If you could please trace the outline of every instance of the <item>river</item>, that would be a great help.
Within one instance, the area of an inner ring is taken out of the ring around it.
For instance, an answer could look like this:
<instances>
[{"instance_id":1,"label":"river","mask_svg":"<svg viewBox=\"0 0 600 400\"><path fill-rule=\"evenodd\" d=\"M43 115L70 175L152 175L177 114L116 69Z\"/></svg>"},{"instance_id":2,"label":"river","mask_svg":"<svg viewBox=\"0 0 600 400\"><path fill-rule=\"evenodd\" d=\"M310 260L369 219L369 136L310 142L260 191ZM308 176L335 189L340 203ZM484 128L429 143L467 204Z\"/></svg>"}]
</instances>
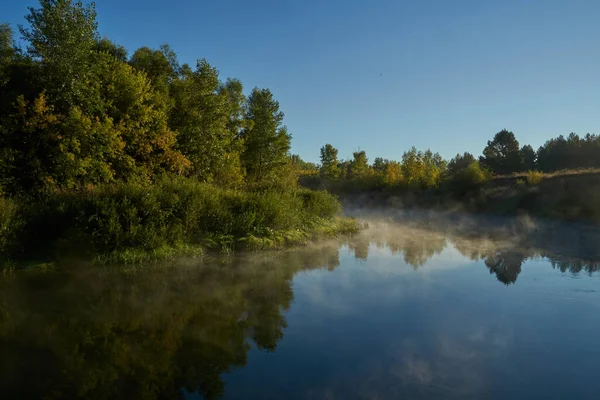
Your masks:
<instances>
[{"instance_id":1,"label":"river","mask_svg":"<svg viewBox=\"0 0 600 400\"><path fill-rule=\"evenodd\" d=\"M428 223L374 222L355 238L325 242L297 250L176 261L172 263L122 268L91 266L78 261L58 266L53 270L20 272L0 275L0 399L56 398L121 399L143 398L236 399L461 399L600 398L600 379L596 378L600 357L600 265L596 245L562 235L562 239L530 241L507 230L501 235L433 228ZM485 225L474 221L470 227Z\"/></svg>"}]
</instances>

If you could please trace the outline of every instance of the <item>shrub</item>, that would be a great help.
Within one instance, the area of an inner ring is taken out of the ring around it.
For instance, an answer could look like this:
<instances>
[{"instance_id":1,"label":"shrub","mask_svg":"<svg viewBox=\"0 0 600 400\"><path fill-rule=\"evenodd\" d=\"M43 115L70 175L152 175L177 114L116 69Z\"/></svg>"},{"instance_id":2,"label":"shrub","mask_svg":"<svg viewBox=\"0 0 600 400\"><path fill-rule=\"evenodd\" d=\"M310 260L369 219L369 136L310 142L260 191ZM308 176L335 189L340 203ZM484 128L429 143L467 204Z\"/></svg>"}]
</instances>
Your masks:
<instances>
[{"instance_id":1,"label":"shrub","mask_svg":"<svg viewBox=\"0 0 600 400\"><path fill-rule=\"evenodd\" d=\"M452 175L449 183L453 191L457 191L462 193L477 190L490 181L492 177L490 172L480 166L479 162L474 161L465 168Z\"/></svg>"},{"instance_id":2,"label":"shrub","mask_svg":"<svg viewBox=\"0 0 600 400\"><path fill-rule=\"evenodd\" d=\"M0 203L0 250L4 251L8 242L18 243L4 233L17 237L19 246L10 253L13 258L55 259L65 252L84 255L109 253L137 249L150 252L165 247L180 247L186 244L214 243L229 248L234 247L236 242L249 236L279 240L281 232L304 229L323 219L332 220L342 208L335 197L325 192L316 192L306 189L287 189L276 188L247 191L223 189L190 179L177 178L160 180L151 186L135 183L118 183L82 191L56 192L41 201L24 205L17 214L14 204L3 199ZM18 226L13 223L17 215L24 223Z\"/></svg>"},{"instance_id":3,"label":"shrub","mask_svg":"<svg viewBox=\"0 0 600 400\"><path fill-rule=\"evenodd\" d=\"M531 170L529 171L528 171L526 176L527 182L528 184L532 185L539 184L543 178L544 176L542 172L538 171Z\"/></svg>"}]
</instances>

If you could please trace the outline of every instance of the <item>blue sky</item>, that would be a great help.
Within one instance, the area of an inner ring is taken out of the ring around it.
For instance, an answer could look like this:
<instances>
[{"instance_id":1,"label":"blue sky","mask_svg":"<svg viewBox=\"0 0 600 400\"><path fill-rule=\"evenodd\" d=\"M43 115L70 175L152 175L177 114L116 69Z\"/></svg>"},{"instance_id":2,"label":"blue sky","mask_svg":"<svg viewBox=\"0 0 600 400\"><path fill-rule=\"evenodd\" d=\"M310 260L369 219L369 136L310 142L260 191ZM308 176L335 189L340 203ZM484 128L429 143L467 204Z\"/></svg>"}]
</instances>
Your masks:
<instances>
[{"instance_id":1,"label":"blue sky","mask_svg":"<svg viewBox=\"0 0 600 400\"><path fill-rule=\"evenodd\" d=\"M311 161L318 161L320 147L327 142L340 149L340 157L349 158L354 150L365 150L371 161L377 156L398 160L404 151L414 145L420 149L430 148L447 157L466 150L478 155L495 133L504 128L512 130L522 144L530 143L536 148L548 138L573 131L581 134L600 132L600 2L593 0L523 0L513 1L423 0L415 1L299 0L217 1L97 0L99 32L132 51L141 46L157 47L168 42L178 54L180 61L194 65L196 59L204 57L219 69L222 78L238 77L249 91L254 86L271 88L286 115L285 122L293 136L292 151ZM0 6L0 19L13 24L23 23L27 5L37 5L37 0L5 1Z\"/></svg>"}]
</instances>

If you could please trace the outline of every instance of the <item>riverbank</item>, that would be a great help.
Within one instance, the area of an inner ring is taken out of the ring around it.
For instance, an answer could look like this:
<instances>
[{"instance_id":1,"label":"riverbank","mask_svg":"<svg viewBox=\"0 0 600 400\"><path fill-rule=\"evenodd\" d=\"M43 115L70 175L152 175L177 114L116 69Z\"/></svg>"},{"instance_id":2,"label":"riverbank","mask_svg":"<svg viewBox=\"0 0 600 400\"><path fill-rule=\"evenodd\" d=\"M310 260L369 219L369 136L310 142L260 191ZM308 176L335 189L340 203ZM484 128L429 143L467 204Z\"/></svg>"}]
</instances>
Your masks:
<instances>
[{"instance_id":1,"label":"riverbank","mask_svg":"<svg viewBox=\"0 0 600 400\"><path fill-rule=\"evenodd\" d=\"M385 189L360 192L340 192L339 196L345 209L388 210L430 210L444 212L465 212L475 214L506 216L528 215L541 218L600 226L600 174L595 171L587 173L556 174L528 180L526 176L502 177L490 181L483 185L465 190L459 190L449 185L443 185L438 188L418 191Z\"/></svg>"},{"instance_id":2,"label":"riverbank","mask_svg":"<svg viewBox=\"0 0 600 400\"><path fill-rule=\"evenodd\" d=\"M225 252L273 249L308 243L316 239L354 233L359 229L358 221L341 216L341 205L334 195L305 189L268 189L226 190L187 178L161 180L150 186L128 183L109 185L78 191L56 192L36 201L0 199L0 257L3 268L13 268L26 265L47 263L66 258L92 259L105 263L132 263L188 255L198 256L206 252Z\"/></svg>"}]
</instances>

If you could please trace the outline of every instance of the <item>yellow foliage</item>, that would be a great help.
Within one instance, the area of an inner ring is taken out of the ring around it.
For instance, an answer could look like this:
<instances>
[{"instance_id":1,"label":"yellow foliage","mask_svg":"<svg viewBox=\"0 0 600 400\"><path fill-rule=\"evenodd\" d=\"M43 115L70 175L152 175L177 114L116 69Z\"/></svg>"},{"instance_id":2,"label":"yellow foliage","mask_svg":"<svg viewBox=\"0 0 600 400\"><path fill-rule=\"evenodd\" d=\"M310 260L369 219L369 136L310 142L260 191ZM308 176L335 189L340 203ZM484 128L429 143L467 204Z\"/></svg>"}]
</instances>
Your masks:
<instances>
[{"instance_id":1,"label":"yellow foliage","mask_svg":"<svg viewBox=\"0 0 600 400\"><path fill-rule=\"evenodd\" d=\"M526 176L528 184L534 185L540 183L543 178L544 177L542 172L538 171L537 171L532 170L528 171Z\"/></svg>"}]
</instances>

